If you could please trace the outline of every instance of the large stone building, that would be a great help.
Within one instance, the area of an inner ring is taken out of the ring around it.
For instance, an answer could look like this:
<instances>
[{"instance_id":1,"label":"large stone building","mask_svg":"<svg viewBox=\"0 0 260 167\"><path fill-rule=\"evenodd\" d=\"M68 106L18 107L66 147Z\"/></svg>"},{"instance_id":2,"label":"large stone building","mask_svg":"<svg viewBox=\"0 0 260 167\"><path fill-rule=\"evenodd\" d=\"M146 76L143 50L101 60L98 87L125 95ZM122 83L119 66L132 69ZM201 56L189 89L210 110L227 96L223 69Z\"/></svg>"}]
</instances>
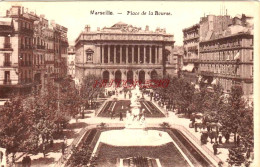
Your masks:
<instances>
[{"instance_id":1,"label":"large stone building","mask_svg":"<svg viewBox=\"0 0 260 167\"><path fill-rule=\"evenodd\" d=\"M244 16L241 18L235 17L233 20L233 24L223 31L222 35L217 37L213 39L207 40L200 42L199 56L200 62L199 68L199 72L202 77L207 83L211 83L215 84L219 82L227 93L230 92L232 85L237 84L241 85L243 89L245 95L248 99L252 100L253 88L253 26L250 21L252 18Z\"/></svg>"},{"instance_id":2,"label":"large stone building","mask_svg":"<svg viewBox=\"0 0 260 167\"><path fill-rule=\"evenodd\" d=\"M201 41L205 41L216 38L218 36L223 33L232 22L232 18L230 16L226 15L221 15L217 16L213 15L206 15L208 16L201 17L199 23L187 28L183 29L183 40L184 52L182 73L184 77L191 81L191 82L196 83L197 81L198 76L199 60L199 42Z\"/></svg>"},{"instance_id":3,"label":"large stone building","mask_svg":"<svg viewBox=\"0 0 260 167\"><path fill-rule=\"evenodd\" d=\"M171 53L174 45L173 35L167 34L165 30L158 28L154 31L150 31L147 25L144 31L140 28L120 22L110 27L104 27L101 31L98 27L97 31L91 31L89 26L85 26L85 31L80 34L76 41L75 47L76 51L76 77L80 82L83 77L89 74L93 74L101 77L105 80L129 80L127 81L137 80L142 83L146 80L153 79L158 76L169 75L177 75L177 58Z\"/></svg>"},{"instance_id":4,"label":"large stone building","mask_svg":"<svg viewBox=\"0 0 260 167\"><path fill-rule=\"evenodd\" d=\"M183 43L184 53L183 60L182 75L183 75L192 82L195 83L196 83L197 77L197 72L199 64L198 63L198 51L199 47L200 29L200 25L198 24L193 25L193 26L183 29Z\"/></svg>"},{"instance_id":5,"label":"large stone building","mask_svg":"<svg viewBox=\"0 0 260 167\"><path fill-rule=\"evenodd\" d=\"M1 98L11 94L11 92L29 93L33 87L38 90L44 86L45 77L52 76L58 78L66 75L67 74L60 69L67 70L62 65L63 63L66 68L66 58L64 61L62 57L68 57L66 56L68 44L66 34L68 29L66 28L54 23L50 26L47 19L45 19L43 15L39 16L32 12L24 11L24 8L20 6L12 6L11 9L6 11L6 16L0 18L0 92ZM55 67L58 69L55 75ZM58 34L56 38L54 34ZM50 70L52 65L53 70Z\"/></svg>"}]
</instances>

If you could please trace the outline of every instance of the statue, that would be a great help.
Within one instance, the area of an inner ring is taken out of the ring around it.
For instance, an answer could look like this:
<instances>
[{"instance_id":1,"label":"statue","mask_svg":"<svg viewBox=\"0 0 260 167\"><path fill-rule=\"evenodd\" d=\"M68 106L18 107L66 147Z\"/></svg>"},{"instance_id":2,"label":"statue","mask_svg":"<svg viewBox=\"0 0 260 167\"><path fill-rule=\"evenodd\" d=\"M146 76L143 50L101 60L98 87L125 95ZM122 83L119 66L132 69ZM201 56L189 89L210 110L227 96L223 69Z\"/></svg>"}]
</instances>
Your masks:
<instances>
[{"instance_id":1,"label":"statue","mask_svg":"<svg viewBox=\"0 0 260 167\"><path fill-rule=\"evenodd\" d=\"M144 108L142 112L140 112L141 105L140 102L139 103L141 93L138 86L136 88L131 90L131 92L132 96L130 100L131 104L130 105L131 109L130 110L132 111L127 111L126 116L126 128L144 128L145 123L144 110Z\"/></svg>"}]
</instances>

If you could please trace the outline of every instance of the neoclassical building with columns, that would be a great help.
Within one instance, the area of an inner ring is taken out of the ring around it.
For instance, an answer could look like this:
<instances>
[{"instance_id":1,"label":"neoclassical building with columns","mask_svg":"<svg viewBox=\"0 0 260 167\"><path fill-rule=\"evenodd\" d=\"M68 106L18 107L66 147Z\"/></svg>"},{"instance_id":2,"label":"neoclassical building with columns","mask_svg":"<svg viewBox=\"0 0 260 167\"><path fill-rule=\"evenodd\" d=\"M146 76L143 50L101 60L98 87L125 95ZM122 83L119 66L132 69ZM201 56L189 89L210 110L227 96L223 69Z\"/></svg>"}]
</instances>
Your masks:
<instances>
[{"instance_id":1,"label":"neoclassical building with columns","mask_svg":"<svg viewBox=\"0 0 260 167\"><path fill-rule=\"evenodd\" d=\"M120 22L110 27L99 28L95 31L90 31L90 26L87 25L84 30L75 41L76 58L75 63L75 76L80 83L84 77L90 74L93 74L99 76L104 80L108 81L115 80L119 81L126 80L129 82L136 80L143 83L147 80L155 79L159 76L173 75L172 76L177 75L177 57L174 57L173 52L174 42L173 35L167 34L165 29L158 28L154 31L150 31L147 25L144 31L140 28Z\"/></svg>"}]
</instances>

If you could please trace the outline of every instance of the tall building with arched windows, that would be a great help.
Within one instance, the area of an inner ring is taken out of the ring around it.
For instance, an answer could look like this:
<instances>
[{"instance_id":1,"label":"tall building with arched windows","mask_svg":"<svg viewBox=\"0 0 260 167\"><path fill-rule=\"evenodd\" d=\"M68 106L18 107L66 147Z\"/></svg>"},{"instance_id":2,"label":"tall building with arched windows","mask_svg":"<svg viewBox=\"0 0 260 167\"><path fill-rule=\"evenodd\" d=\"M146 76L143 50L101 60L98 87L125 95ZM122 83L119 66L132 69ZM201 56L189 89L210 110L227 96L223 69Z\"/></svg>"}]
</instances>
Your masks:
<instances>
[{"instance_id":1,"label":"tall building with arched windows","mask_svg":"<svg viewBox=\"0 0 260 167\"><path fill-rule=\"evenodd\" d=\"M75 77L80 81L87 75L92 74L99 76L105 80L137 80L140 82L156 78L158 76L172 75L173 76L177 75L177 58L173 53L174 42L173 35L167 34L165 29L158 28L154 31L150 31L147 25L144 31L140 28L120 22L110 27L104 27L103 29L97 28L97 31L90 31L90 26L86 26L84 30L75 41L76 61Z\"/></svg>"}]
</instances>

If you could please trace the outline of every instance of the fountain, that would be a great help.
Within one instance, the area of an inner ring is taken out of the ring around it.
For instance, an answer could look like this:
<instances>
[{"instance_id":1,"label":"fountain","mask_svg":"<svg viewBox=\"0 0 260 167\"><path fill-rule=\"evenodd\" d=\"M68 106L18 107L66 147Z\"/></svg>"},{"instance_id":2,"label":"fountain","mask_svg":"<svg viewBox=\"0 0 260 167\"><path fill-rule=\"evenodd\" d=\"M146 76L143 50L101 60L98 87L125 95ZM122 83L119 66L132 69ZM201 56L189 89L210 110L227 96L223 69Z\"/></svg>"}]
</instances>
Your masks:
<instances>
[{"instance_id":1,"label":"fountain","mask_svg":"<svg viewBox=\"0 0 260 167\"><path fill-rule=\"evenodd\" d=\"M140 101L139 103L141 93L139 88L137 85L134 90L133 88L131 91L132 96L130 100L131 101L130 108L131 106L131 111L127 111L126 115L125 128L128 129L144 129L145 127L145 121L144 112L139 110L141 109L141 106Z\"/></svg>"}]
</instances>

